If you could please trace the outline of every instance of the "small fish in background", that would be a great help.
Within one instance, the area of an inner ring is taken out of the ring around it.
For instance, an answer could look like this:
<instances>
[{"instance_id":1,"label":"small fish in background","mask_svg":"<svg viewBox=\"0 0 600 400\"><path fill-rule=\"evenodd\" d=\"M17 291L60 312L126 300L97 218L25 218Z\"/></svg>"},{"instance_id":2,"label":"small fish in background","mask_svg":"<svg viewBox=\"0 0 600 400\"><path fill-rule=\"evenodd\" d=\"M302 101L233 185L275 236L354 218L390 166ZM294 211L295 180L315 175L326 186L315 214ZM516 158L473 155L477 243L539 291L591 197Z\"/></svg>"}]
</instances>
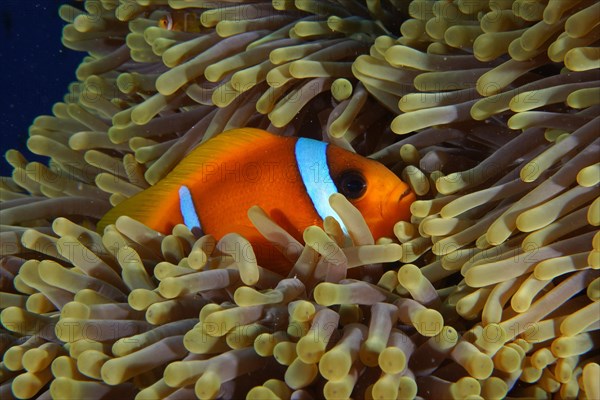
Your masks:
<instances>
[{"instance_id":1,"label":"small fish in background","mask_svg":"<svg viewBox=\"0 0 600 400\"><path fill-rule=\"evenodd\" d=\"M410 219L409 207L416 197L408 186L382 164L325 142L305 138L277 136L259 129L243 128L224 132L202 144L192 151L164 178L153 186L120 203L106 214L98 224L97 231L102 232L107 225L114 223L119 216L126 215L164 234L169 234L176 224L185 224L189 229L200 228L206 234L212 234L217 240L231 232L241 234L257 249L256 256L259 264L278 272L287 272L291 266L255 228L247 217L247 210L257 204L278 224L301 243L305 228L314 225L323 226L323 218L333 216L347 233L344 224L328 202L333 193L341 193L361 212L375 239L382 237L393 237L393 228L396 221Z\"/></svg>"},{"instance_id":2,"label":"small fish in background","mask_svg":"<svg viewBox=\"0 0 600 400\"><path fill-rule=\"evenodd\" d=\"M173 31L192 32L201 32L202 28L198 14L193 12L175 11L176 12L171 12L160 18L157 25L161 28Z\"/></svg>"}]
</instances>

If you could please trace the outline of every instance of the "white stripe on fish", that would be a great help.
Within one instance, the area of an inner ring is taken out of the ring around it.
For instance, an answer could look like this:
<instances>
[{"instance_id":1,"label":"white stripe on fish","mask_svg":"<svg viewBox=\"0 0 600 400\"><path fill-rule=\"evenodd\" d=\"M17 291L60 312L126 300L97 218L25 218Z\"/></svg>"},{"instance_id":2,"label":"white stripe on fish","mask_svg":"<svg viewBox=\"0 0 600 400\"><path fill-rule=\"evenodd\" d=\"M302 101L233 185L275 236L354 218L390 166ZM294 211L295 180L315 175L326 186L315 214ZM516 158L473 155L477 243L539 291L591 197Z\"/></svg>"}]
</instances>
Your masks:
<instances>
[{"instance_id":1,"label":"white stripe on fish","mask_svg":"<svg viewBox=\"0 0 600 400\"><path fill-rule=\"evenodd\" d=\"M327 143L305 138L299 138L295 145L295 152L296 162L305 188L318 214L324 220L328 215L337 220L345 234L348 234L346 227L338 215L332 208L329 203L329 197L338 192L337 188L331 176L327 160Z\"/></svg>"},{"instance_id":2,"label":"white stripe on fish","mask_svg":"<svg viewBox=\"0 0 600 400\"><path fill-rule=\"evenodd\" d=\"M194 227L201 228L201 226L191 194L189 188L186 186L181 186L179 190L180 206L181 213L185 224L191 231Z\"/></svg>"}]
</instances>

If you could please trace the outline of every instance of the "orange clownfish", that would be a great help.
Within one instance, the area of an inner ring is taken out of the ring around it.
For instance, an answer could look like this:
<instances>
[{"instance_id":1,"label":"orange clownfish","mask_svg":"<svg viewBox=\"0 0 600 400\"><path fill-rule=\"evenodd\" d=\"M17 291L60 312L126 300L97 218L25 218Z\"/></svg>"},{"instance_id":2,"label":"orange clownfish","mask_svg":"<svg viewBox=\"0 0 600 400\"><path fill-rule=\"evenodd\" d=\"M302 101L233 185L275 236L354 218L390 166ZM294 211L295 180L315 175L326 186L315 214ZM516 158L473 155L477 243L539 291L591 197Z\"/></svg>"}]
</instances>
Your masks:
<instances>
[{"instance_id":1,"label":"orange clownfish","mask_svg":"<svg viewBox=\"0 0 600 400\"><path fill-rule=\"evenodd\" d=\"M165 29L173 31L192 32L200 32L202 29L199 16L195 13L191 12L180 12L174 12L167 14L159 19L158 24L159 27Z\"/></svg>"},{"instance_id":2,"label":"orange clownfish","mask_svg":"<svg viewBox=\"0 0 600 400\"><path fill-rule=\"evenodd\" d=\"M97 225L100 232L123 214L143 223L157 231L168 234L176 224L185 224L190 230L200 228L204 233L213 235L217 240L229 232L242 234L255 248L275 250L256 254L259 264L276 271L286 271L290 266L281 263L282 257L252 225L247 215L248 208L257 204L278 224L301 243L305 227L322 224L325 217L332 216L339 222L343 230L347 232L343 223L328 201L332 194L341 193L361 212L375 239L392 236L395 222L410 218L409 206L416 198L408 186L382 164L330 144L306 138L278 136L259 129L243 128L224 132L200 145L186 156L167 176L153 186L120 203L106 214Z\"/></svg>"}]
</instances>

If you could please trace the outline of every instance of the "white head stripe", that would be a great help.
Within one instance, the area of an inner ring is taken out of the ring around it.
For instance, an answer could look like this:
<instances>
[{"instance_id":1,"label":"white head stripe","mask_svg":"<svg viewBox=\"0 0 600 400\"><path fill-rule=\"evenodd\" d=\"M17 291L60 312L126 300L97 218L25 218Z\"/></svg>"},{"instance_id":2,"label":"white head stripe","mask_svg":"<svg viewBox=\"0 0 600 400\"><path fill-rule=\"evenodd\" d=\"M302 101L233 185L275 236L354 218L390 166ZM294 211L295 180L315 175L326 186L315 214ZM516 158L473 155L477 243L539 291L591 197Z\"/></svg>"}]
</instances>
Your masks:
<instances>
[{"instance_id":1,"label":"white head stripe","mask_svg":"<svg viewBox=\"0 0 600 400\"><path fill-rule=\"evenodd\" d=\"M195 208L191 194L187 186L181 186L179 190L180 206L181 213L185 224L190 230L195 227L201 228L200 222Z\"/></svg>"},{"instance_id":2,"label":"white head stripe","mask_svg":"<svg viewBox=\"0 0 600 400\"><path fill-rule=\"evenodd\" d=\"M347 234L347 230L343 222L329 204L329 197L333 194L338 193L337 189L331 177L326 155L327 143L304 138L300 138L296 143L295 148L295 155L298 168L305 188L319 216L324 220L327 216L331 216L337 220L345 234Z\"/></svg>"}]
</instances>

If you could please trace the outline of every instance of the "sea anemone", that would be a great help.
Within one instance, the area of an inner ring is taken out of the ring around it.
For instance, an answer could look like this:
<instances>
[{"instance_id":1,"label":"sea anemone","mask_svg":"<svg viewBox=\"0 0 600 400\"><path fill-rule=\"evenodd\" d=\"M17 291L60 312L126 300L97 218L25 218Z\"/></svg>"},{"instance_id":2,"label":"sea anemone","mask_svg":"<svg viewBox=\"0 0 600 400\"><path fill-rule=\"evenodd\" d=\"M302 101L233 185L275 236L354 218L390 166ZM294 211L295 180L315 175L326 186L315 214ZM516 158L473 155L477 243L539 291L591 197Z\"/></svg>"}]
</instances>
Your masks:
<instances>
[{"instance_id":1,"label":"sea anemone","mask_svg":"<svg viewBox=\"0 0 600 400\"><path fill-rule=\"evenodd\" d=\"M524 0L453 1L305 0L242 1L236 0L85 0L84 10L62 5L64 46L87 53L64 100L53 107L53 115L37 117L30 130L28 149L51 159L47 165L29 161L15 149L5 152L14 174L0 180L1 293L0 398L196 398L299 399L323 398L426 399L451 398L600 398L599 336L600 320L600 199L599 127L600 119L600 3L592 1ZM253 248L235 231L218 240L179 225L166 235L124 216L98 234L95 224L111 207L162 179L192 148L225 130L245 126L259 127L280 135L314 137L381 161L406 181L417 195L410 221L397 221L393 238L374 239L360 213L340 194L329 200L349 231L348 241L335 218L306 229L301 244L256 206L247 211L252 222L278 248L296 248L294 268L284 277L255 262ZM168 27L161 22L167 17L181 22Z\"/></svg>"}]
</instances>

